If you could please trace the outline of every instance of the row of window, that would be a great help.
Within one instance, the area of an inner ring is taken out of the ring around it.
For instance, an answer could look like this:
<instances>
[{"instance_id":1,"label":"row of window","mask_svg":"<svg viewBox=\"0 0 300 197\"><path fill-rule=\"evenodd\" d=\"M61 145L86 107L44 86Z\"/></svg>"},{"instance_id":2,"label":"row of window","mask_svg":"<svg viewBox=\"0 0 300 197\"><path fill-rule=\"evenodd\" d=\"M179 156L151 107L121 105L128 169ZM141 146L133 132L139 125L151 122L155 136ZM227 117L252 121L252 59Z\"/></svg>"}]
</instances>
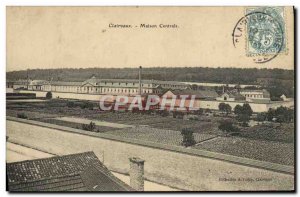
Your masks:
<instances>
[{"instance_id":1,"label":"row of window","mask_svg":"<svg viewBox=\"0 0 300 197\"><path fill-rule=\"evenodd\" d=\"M173 85L169 84L165 84L163 85L162 86L162 87L167 88L184 88L187 86L183 85Z\"/></svg>"},{"instance_id":2,"label":"row of window","mask_svg":"<svg viewBox=\"0 0 300 197\"><path fill-rule=\"evenodd\" d=\"M263 95L249 94L245 94L245 97L256 98L263 98Z\"/></svg>"},{"instance_id":3,"label":"row of window","mask_svg":"<svg viewBox=\"0 0 300 197\"><path fill-rule=\"evenodd\" d=\"M51 90L53 91L57 91L74 92L84 92L105 93L137 93L140 91L137 89L130 89L112 88L105 88L89 87L82 87L64 86L52 86ZM158 90L142 89L142 93L159 93L160 91ZM46 88L45 89L46 91Z\"/></svg>"},{"instance_id":4,"label":"row of window","mask_svg":"<svg viewBox=\"0 0 300 197\"><path fill-rule=\"evenodd\" d=\"M121 84L125 84L125 86L132 84L130 85L134 86L136 85L136 83L123 83L118 82L120 83L108 82L104 82L104 85L110 85L119 84L117 85L121 86ZM142 84L142 87L151 87L151 84ZM96 85L100 85L100 83L96 83Z\"/></svg>"}]
</instances>

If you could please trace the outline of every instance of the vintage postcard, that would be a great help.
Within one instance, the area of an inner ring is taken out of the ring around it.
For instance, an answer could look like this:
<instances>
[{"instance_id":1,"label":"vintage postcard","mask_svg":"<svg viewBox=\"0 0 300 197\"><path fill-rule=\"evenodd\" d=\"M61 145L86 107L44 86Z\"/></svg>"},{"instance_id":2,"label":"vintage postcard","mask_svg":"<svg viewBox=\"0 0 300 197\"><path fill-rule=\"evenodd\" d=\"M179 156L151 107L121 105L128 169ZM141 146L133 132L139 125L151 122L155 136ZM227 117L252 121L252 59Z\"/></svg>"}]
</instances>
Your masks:
<instances>
[{"instance_id":1,"label":"vintage postcard","mask_svg":"<svg viewBox=\"0 0 300 197\"><path fill-rule=\"evenodd\" d=\"M171 192L190 191L295 191L295 113L294 8L290 6L238 7L147 7L139 6L91 7L7 6L6 12L6 169L7 191L12 192L83 192L136 192L167 191Z\"/></svg>"}]
</instances>

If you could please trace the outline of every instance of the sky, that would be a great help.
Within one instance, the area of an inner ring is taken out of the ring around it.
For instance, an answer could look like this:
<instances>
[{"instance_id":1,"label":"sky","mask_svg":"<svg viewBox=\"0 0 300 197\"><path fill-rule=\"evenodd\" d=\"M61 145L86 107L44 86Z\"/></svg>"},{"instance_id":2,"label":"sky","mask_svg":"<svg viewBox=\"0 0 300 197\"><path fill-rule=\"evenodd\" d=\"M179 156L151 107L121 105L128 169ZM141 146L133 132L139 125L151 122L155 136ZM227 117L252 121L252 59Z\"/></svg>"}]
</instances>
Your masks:
<instances>
[{"instance_id":1,"label":"sky","mask_svg":"<svg viewBox=\"0 0 300 197\"><path fill-rule=\"evenodd\" d=\"M102 68L119 67L136 67L140 66L147 67L198 67L227 67L250 68L275 68L294 69L294 40L293 11L291 7L286 7L284 13L287 45L286 50L267 63L259 64L255 63L252 58L247 56L246 33L242 40L241 45L235 48L232 41L232 32L239 19L243 17L247 8L243 7L7 7L6 14L6 38L6 59L7 71L31 69L64 68L77 68L98 67ZM176 24L178 28L140 28L141 24L163 25ZM109 24L131 25L133 28L110 28Z\"/></svg>"}]
</instances>

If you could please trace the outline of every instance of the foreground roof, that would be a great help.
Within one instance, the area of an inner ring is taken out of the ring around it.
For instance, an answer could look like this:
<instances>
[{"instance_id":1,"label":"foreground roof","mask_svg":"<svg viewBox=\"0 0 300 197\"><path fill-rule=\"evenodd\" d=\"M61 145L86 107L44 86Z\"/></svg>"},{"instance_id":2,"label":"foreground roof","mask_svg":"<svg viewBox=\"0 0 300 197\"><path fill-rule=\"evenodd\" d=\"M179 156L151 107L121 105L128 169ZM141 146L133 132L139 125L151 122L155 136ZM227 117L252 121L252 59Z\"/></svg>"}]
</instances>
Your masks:
<instances>
[{"instance_id":1,"label":"foreground roof","mask_svg":"<svg viewBox=\"0 0 300 197\"><path fill-rule=\"evenodd\" d=\"M7 173L7 182L9 191L132 191L133 189L114 176L99 160L93 152L82 153L62 156L57 156L48 158L9 163L6 165Z\"/></svg>"}]
</instances>

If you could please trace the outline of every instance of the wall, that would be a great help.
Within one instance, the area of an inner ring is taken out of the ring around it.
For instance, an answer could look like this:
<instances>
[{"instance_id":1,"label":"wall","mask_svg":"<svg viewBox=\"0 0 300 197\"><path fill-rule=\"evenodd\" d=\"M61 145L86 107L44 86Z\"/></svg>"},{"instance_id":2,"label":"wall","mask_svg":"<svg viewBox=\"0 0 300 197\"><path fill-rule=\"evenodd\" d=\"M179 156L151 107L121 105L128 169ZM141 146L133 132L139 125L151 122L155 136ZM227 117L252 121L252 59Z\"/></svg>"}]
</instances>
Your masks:
<instances>
[{"instance_id":1,"label":"wall","mask_svg":"<svg viewBox=\"0 0 300 197\"><path fill-rule=\"evenodd\" d=\"M248 103L252 109L255 113L263 112L267 112L269 109L270 108L277 108L281 106L287 107L291 107L294 106L294 101L273 101L275 102L267 103L252 103L250 102ZM200 106L200 108L207 108L215 110L218 110L218 107L220 103L224 103L228 104L232 107L232 111L236 105L241 105L241 107L244 103L245 102L241 102L235 101L237 102L219 101L209 101L201 100L195 102L195 106Z\"/></svg>"},{"instance_id":2,"label":"wall","mask_svg":"<svg viewBox=\"0 0 300 197\"><path fill-rule=\"evenodd\" d=\"M224 103L228 104L232 107L232 111L234 109L236 105L241 105L241 107L244 103L245 102L241 102L235 101L237 102L223 101L206 101L202 100L204 101L200 101L197 103L200 107L201 108L207 108L215 110L216 110L220 109L218 107L220 103ZM267 104L249 103L250 107L252 108L253 112L257 113L260 112L264 112L268 111L268 106Z\"/></svg>"},{"instance_id":3,"label":"wall","mask_svg":"<svg viewBox=\"0 0 300 197\"><path fill-rule=\"evenodd\" d=\"M252 109L255 113L262 112L267 112L269 108L276 108L281 106L290 107L294 106L294 101L275 101L277 102L267 103L249 103ZM71 93L57 92L52 92L53 98L55 98L60 97L58 98L76 99L85 100L100 101L101 96L104 96L102 95L82 94ZM196 100L194 106L206 109L207 108L215 110L218 110L218 107L221 102L229 104L232 108L233 110L236 105L242 105L245 103L236 101L237 102L223 101L218 101ZM20 93L31 92L32 94L32 92L36 93L37 98L38 97L45 97L47 92L37 91L31 91L21 90Z\"/></svg>"},{"instance_id":4,"label":"wall","mask_svg":"<svg viewBox=\"0 0 300 197\"><path fill-rule=\"evenodd\" d=\"M31 124L23 123L17 121L7 120L7 134L9 137L9 141L20 143L37 149L56 154L67 154L88 151L94 151L101 161L110 169L122 173L128 173L129 169L129 157L139 157L145 160L145 177L149 180L182 189L191 190L293 190L294 176L291 174L282 173L220 160L199 156L195 156L173 151L159 149L107 139L63 131L58 129L49 128L33 125L33 121L21 120L24 122L31 122ZM266 166L271 165L266 163Z\"/></svg>"}]
</instances>

